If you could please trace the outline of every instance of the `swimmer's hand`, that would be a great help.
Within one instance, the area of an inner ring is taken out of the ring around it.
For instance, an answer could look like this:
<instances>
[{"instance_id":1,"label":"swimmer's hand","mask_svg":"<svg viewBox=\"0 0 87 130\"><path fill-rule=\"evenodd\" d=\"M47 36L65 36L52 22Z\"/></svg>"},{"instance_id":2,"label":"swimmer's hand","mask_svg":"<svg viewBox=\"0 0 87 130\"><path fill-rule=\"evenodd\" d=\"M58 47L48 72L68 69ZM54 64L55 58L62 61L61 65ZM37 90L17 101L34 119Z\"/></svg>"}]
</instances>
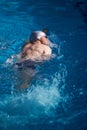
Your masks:
<instances>
[{"instance_id":1,"label":"swimmer's hand","mask_svg":"<svg viewBox=\"0 0 87 130\"><path fill-rule=\"evenodd\" d=\"M51 42L49 45L51 48L58 48L58 45Z\"/></svg>"},{"instance_id":2,"label":"swimmer's hand","mask_svg":"<svg viewBox=\"0 0 87 130\"><path fill-rule=\"evenodd\" d=\"M47 45L52 48L58 48L58 45L54 43L48 39L48 41Z\"/></svg>"}]
</instances>

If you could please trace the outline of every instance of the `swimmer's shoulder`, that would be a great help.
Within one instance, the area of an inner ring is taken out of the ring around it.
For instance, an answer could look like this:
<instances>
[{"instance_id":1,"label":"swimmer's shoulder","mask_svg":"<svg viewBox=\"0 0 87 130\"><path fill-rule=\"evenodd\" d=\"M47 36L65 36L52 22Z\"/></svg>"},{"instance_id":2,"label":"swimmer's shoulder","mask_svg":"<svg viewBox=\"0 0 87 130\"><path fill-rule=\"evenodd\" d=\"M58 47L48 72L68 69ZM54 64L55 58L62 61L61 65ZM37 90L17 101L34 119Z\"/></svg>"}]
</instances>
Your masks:
<instances>
[{"instance_id":1,"label":"swimmer's shoulder","mask_svg":"<svg viewBox=\"0 0 87 130\"><path fill-rule=\"evenodd\" d=\"M31 47L32 46L30 42L28 41L26 41L21 50L21 57L24 58L26 56L27 52Z\"/></svg>"},{"instance_id":2,"label":"swimmer's shoulder","mask_svg":"<svg viewBox=\"0 0 87 130\"><path fill-rule=\"evenodd\" d=\"M32 45L28 39L22 47L22 51L28 48Z\"/></svg>"}]
</instances>

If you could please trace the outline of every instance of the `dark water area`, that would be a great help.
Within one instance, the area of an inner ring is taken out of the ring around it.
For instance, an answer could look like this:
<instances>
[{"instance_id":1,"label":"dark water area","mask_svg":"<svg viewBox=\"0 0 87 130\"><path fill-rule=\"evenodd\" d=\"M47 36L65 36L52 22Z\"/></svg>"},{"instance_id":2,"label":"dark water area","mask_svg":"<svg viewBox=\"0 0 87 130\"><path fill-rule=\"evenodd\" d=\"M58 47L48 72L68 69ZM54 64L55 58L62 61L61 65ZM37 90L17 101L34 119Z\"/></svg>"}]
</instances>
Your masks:
<instances>
[{"instance_id":1,"label":"dark water area","mask_svg":"<svg viewBox=\"0 0 87 130\"><path fill-rule=\"evenodd\" d=\"M59 0L58 1L54 0L36 0L38 1L32 0L1 0L0 3L0 130L45 130L87 130L87 125L86 120L87 122L87 0ZM53 53L56 54L56 57L45 63L37 67L38 72L33 80L32 79L30 86L34 89L29 89L28 92L20 95L15 95L13 90L15 83L21 83L18 78L16 69L14 69L13 65L16 60L15 56L19 53L26 39L28 39L31 32L35 30L41 30L46 27L48 30L48 36L54 43L58 45L58 47L53 49Z\"/></svg>"}]
</instances>

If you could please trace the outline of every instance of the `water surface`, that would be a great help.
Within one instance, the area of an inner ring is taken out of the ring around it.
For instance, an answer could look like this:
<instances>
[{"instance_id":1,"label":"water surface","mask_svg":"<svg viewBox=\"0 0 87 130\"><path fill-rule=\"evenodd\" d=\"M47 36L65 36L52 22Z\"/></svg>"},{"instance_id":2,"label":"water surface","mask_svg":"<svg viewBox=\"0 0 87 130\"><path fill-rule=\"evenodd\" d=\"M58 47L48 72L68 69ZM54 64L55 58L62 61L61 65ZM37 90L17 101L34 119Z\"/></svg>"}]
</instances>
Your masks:
<instances>
[{"instance_id":1,"label":"water surface","mask_svg":"<svg viewBox=\"0 0 87 130\"><path fill-rule=\"evenodd\" d=\"M87 3L85 0L81 1L76 0L61 0L57 1L43 0L45 1L40 0L34 1L36 0L23 1L25 0L1 0L0 5L1 9L0 10L0 130L12 130L18 129L23 130L27 129L32 130L58 130L56 129L63 130L82 130L87 128L86 122L87 112L87 92L86 88L87 84L87 51L86 53L87 47L86 43L87 41ZM21 48L24 43L25 39L27 39L32 31L45 28L45 27L49 29L48 37L59 46L52 50L57 56L49 61L37 67L38 72L34 79L33 79L29 85L31 88L27 92L20 94L15 94L14 89L15 83L19 83L17 72L13 65L16 59L14 57L20 52Z\"/></svg>"}]
</instances>

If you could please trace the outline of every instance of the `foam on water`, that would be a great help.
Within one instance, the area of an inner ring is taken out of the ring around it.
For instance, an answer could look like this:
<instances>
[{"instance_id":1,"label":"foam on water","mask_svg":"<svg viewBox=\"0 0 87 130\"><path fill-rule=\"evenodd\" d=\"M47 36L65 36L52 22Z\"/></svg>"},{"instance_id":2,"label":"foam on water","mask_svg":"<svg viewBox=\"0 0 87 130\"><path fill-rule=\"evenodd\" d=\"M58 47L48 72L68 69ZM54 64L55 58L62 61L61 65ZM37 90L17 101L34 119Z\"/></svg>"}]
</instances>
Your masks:
<instances>
[{"instance_id":1,"label":"foam on water","mask_svg":"<svg viewBox=\"0 0 87 130\"><path fill-rule=\"evenodd\" d=\"M39 123L38 120L43 117L45 118L49 117L53 118L55 116L56 110L60 101L61 101L63 97L62 97L60 92L58 88L59 83L58 85L59 79L60 79L59 74L56 73L55 75L50 78L51 82L47 79L43 80L45 81L41 83L38 82L34 85L30 86L33 88L31 92L31 90L28 90L28 92L24 94L18 95L13 95L15 94L9 95L2 95L2 97L0 99L0 121L3 123L0 123L0 127L5 128L5 127L8 128L11 126L14 126L14 124L18 125L22 125L20 126L27 124L27 123L32 124L32 119L33 121L34 119L35 123Z\"/></svg>"}]
</instances>

